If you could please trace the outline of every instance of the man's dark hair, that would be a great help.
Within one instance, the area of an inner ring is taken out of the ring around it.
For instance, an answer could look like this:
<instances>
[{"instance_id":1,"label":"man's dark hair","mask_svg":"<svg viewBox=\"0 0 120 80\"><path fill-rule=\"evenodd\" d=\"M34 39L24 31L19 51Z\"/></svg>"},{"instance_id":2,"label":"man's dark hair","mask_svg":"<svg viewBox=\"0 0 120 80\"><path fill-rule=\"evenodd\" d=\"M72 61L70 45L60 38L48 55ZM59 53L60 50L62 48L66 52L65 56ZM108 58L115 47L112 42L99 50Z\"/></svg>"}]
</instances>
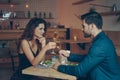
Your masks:
<instances>
[{"instance_id":1,"label":"man's dark hair","mask_svg":"<svg viewBox=\"0 0 120 80\"><path fill-rule=\"evenodd\" d=\"M81 16L81 19L84 20L85 20L85 21L88 25L93 23L94 24L96 25L98 29L102 29L103 23L102 16L98 13L94 11L90 12L89 12Z\"/></svg>"}]
</instances>

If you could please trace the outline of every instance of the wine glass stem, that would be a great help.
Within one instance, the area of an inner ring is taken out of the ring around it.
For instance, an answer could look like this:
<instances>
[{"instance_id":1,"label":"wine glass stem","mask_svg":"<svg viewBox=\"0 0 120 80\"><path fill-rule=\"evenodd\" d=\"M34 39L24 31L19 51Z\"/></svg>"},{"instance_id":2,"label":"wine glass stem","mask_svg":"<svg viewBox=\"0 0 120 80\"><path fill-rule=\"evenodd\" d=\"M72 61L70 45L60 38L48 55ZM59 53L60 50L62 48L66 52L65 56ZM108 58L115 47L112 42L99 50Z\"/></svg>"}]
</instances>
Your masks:
<instances>
[{"instance_id":1,"label":"wine glass stem","mask_svg":"<svg viewBox=\"0 0 120 80\"><path fill-rule=\"evenodd\" d=\"M55 54L55 52L53 48L51 54Z\"/></svg>"}]
</instances>

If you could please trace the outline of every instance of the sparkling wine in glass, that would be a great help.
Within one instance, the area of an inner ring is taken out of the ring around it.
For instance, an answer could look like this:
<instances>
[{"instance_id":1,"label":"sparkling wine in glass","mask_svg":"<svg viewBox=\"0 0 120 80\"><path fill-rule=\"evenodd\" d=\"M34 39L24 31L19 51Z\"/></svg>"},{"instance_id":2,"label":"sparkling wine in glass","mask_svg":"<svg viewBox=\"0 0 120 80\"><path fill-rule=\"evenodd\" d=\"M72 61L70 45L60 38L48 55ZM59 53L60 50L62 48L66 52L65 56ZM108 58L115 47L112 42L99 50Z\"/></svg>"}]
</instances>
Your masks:
<instances>
[{"instance_id":1,"label":"sparkling wine in glass","mask_svg":"<svg viewBox=\"0 0 120 80\"><path fill-rule=\"evenodd\" d=\"M57 43L58 39L58 34L57 30L55 30L53 36L53 42ZM55 49L52 49L51 54L56 54Z\"/></svg>"}]
</instances>

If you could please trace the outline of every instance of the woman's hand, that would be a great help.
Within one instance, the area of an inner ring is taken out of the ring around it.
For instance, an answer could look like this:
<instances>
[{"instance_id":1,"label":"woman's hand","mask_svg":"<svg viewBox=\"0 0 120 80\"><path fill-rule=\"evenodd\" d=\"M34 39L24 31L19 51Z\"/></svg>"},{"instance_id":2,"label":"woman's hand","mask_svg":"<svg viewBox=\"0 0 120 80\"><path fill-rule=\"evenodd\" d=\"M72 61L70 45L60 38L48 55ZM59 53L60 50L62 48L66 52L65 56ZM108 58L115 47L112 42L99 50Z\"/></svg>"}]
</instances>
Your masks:
<instances>
[{"instance_id":1,"label":"woman's hand","mask_svg":"<svg viewBox=\"0 0 120 80\"><path fill-rule=\"evenodd\" d=\"M42 49L46 44L46 38L42 36L39 36L35 35L35 37L38 41L39 39L39 41L42 45Z\"/></svg>"},{"instance_id":2,"label":"woman's hand","mask_svg":"<svg viewBox=\"0 0 120 80\"><path fill-rule=\"evenodd\" d=\"M42 44L42 49L46 44L46 39L47 38L43 37L39 39L40 43Z\"/></svg>"},{"instance_id":3,"label":"woman's hand","mask_svg":"<svg viewBox=\"0 0 120 80\"><path fill-rule=\"evenodd\" d=\"M56 43L54 42L49 42L45 47L46 50L52 49L56 48Z\"/></svg>"}]
</instances>

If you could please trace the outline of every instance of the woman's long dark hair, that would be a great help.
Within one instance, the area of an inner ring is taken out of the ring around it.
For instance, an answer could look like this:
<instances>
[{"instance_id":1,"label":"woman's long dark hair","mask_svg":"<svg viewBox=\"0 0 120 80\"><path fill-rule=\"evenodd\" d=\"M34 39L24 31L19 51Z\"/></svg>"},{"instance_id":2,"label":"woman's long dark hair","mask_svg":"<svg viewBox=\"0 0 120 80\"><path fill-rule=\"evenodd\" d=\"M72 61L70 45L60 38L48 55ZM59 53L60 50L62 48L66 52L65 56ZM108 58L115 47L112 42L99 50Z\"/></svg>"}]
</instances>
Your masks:
<instances>
[{"instance_id":1,"label":"woman's long dark hair","mask_svg":"<svg viewBox=\"0 0 120 80\"><path fill-rule=\"evenodd\" d=\"M33 18L28 22L28 24L26 26L25 30L24 30L22 35L21 36L19 40L18 47L18 52L21 44L21 42L24 38L25 39L29 41L33 39L34 35L34 30L35 32L36 27L38 27L38 25L42 23L43 25L44 23L44 29L46 33L47 25L47 24L45 20L41 18L35 18L37 17ZM41 48L41 45L37 39L36 41L37 43L39 48Z\"/></svg>"}]
</instances>

